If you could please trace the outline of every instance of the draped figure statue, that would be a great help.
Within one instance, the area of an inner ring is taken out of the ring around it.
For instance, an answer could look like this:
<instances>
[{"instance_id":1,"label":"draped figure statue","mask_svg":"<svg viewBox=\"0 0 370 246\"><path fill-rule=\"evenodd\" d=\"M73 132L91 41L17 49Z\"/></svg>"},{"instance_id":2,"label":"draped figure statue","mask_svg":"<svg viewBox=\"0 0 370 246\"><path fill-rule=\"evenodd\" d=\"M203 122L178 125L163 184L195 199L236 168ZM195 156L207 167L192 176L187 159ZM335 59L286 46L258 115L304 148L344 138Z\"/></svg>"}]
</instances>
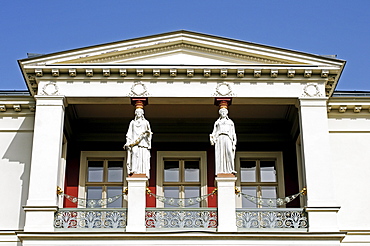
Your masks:
<instances>
[{"instance_id":1,"label":"draped figure statue","mask_svg":"<svg viewBox=\"0 0 370 246\"><path fill-rule=\"evenodd\" d=\"M124 149L127 149L127 166L128 174L145 174L149 179L150 171L150 154L152 134L149 122L144 118L144 110L141 108L137 108L135 111L135 119L130 122L128 130L126 136L126 144L124 145Z\"/></svg>"},{"instance_id":2,"label":"draped figure statue","mask_svg":"<svg viewBox=\"0 0 370 246\"><path fill-rule=\"evenodd\" d=\"M210 134L210 139L211 145L215 145L215 171L216 175L222 173L236 173L234 164L236 144L237 141L236 136L234 124L232 120L228 116L228 111L226 108L222 108L218 111L220 116L214 124L214 128L212 134Z\"/></svg>"}]
</instances>

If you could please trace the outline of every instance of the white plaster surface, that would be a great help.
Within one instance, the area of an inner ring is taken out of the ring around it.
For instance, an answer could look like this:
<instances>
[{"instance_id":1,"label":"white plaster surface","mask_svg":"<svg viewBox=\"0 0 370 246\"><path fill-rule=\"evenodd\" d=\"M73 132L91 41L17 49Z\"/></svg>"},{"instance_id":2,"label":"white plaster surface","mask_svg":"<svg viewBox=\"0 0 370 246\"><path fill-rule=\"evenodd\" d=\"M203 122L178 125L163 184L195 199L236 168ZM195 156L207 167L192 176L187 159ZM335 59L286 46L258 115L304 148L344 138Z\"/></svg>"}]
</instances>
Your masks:
<instances>
[{"instance_id":1,"label":"white plaster surface","mask_svg":"<svg viewBox=\"0 0 370 246\"><path fill-rule=\"evenodd\" d=\"M25 203L27 198L28 192L29 173L33 132L33 122L34 118L32 114L25 116L18 116L18 114L13 114L13 116L9 115L0 118L0 188L0 230L18 230L23 228L24 224L24 212L22 207Z\"/></svg>"}]
</instances>

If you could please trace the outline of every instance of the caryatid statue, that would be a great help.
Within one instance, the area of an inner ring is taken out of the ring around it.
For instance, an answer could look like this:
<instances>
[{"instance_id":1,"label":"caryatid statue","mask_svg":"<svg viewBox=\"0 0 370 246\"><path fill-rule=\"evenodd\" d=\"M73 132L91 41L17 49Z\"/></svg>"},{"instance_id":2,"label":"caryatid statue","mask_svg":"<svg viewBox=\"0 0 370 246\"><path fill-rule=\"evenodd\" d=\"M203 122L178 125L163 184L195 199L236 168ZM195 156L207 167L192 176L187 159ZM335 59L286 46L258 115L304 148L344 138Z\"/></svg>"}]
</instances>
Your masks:
<instances>
[{"instance_id":1,"label":"caryatid statue","mask_svg":"<svg viewBox=\"0 0 370 246\"><path fill-rule=\"evenodd\" d=\"M152 134L149 122L144 118L144 114L143 105L141 101L136 102L135 119L130 122L128 130L126 136L126 144L124 145L124 149L127 149L127 169L129 175L136 174L145 174L149 179L150 173L150 154Z\"/></svg>"},{"instance_id":2,"label":"caryatid statue","mask_svg":"<svg viewBox=\"0 0 370 246\"><path fill-rule=\"evenodd\" d=\"M236 146L237 139L236 138L235 127L233 122L228 116L227 104L221 104L221 108L219 110L219 117L214 124L214 128L212 134L210 134L210 139L211 145L215 145L215 174L236 174L234 162Z\"/></svg>"}]
</instances>

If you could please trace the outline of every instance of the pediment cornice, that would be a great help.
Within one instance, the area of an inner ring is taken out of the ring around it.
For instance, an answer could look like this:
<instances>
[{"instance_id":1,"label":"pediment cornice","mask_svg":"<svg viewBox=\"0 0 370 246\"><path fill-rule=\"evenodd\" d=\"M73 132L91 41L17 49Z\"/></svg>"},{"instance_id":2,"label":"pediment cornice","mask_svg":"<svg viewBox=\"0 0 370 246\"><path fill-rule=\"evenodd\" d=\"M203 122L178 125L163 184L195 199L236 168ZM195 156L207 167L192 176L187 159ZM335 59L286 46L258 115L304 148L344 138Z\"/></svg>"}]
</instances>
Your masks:
<instances>
[{"instance_id":1,"label":"pediment cornice","mask_svg":"<svg viewBox=\"0 0 370 246\"><path fill-rule=\"evenodd\" d=\"M229 57L248 61L255 62L263 64L291 64L291 62L278 60L277 59L265 58L239 52L233 52L215 48L211 47L206 47L199 45L181 42L182 43L174 43L160 47L153 47L140 49L135 51L119 52L113 52L107 56L106 54L87 58L81 58L61 63L78 64L106 63L112 63L123 60L128 58L132 58L139 57L147 55L159 54L165 52L177 50L188 50L197 51Z\"/></svg>"}]
</instances>

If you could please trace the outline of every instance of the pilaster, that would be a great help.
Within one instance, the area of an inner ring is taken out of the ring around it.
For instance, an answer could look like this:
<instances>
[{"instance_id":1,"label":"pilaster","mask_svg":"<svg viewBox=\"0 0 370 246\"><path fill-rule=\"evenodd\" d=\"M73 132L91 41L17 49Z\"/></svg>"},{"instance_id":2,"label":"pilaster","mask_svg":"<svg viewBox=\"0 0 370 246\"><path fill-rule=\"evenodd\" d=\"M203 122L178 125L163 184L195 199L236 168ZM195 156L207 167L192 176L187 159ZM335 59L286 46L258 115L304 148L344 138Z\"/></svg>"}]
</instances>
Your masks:
<instances>
[{"instance_id":1,"label":"pilaster","mask_svg":"<svg viewBox=\"0 0 370 246\"><path fill-rule=\"evenodd\" d=\"M34 131L29 188L29 195L26 206L23 207L26 213L25 231L54 231L53 222L54 213L57 209L57 198L56 191L58 176L59 165L61 164L61 156L65 106L65 98L62 96L36 96L36 107Z\"/></svg>"},{"instance_id":2,"label":"pilaster","mask_svg":"<svg viewBox=\"0 0 370 246\"><path fill-rule=\"evenodd\" d=\"M314 232L331 232L338 231L337 218L337 214L339 207L335 200L335 191L331 153L329 137L327 114L327 98L299 98L299 110L301 134L302 153L302 157L306 175L307 195L307 205L306 210L309 216L309 231Z\"/></svg>"},{"instance_id":3,"label":"pilaster","mask_svg":"<svg viewBox=\"0 0 370 246\"><path fill-rule=\"evenodd\" d=\"M133 176L126 179L128 184L128 200L127 221L126 232L146 232L145 219L146 193L146 186L148 179L144 174L134 174Z\"/></svg>"},{"instance_id":4,"label":"pilaster","mask_svg":"<svg viewBox=\"0 0 370 246\"><path fill-rule=\"evenodd\" d=\"M237 178L230 174L230 177L216 177L217 187L218 211L218 232L237 232L236 221L236 216L235 183Z\"/></svg>"}]
</instances>

